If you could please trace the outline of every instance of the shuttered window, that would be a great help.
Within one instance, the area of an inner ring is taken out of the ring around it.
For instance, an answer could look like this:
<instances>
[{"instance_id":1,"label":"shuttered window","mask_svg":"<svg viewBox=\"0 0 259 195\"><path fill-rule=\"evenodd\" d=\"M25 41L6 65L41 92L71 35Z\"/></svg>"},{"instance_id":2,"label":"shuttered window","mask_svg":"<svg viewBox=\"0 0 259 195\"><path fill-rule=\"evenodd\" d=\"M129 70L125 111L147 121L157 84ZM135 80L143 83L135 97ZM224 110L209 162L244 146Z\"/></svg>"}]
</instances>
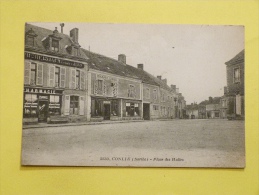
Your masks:
<instances>
[{"instance_id":1,"label":"shuttered window","mask_svg":"<svg viewBox=\"0 0 259 195\"><path fill-rule=\"evenodd\" d=\"M80 88L81 90L85 90L85 73L86 72L82 71L80 73Z\"/></svg>"},{"instance_id":2,"label":"shuttered window","mask_svg":"<svg viewBox=\"0 0 259 195\"><path fill-rule=\"evenodd\" d=\"M30 66L30 62L26 61L25 61L24 76L24 84L26 85L30 85L30 71L31 67Z\"/></svg>"},{"instance_id":3,"label":"shuttered window","mask_svg":"<svg viewBox=\"0 0 259 195\"><path fill-rule=\"evenodd\" d=\"M70 72L70 88L72 89L76 89L76 70L75 69L71 69Z\"/></svg>"},{"instance_id":4,"label":"shuttered window","mask_svg":"<svg viewBox=\"0 0 259 195\"><path fill-rule=\"evenodd\" d=\"M60 79L60 86L61 88L65 88L66 73L66 68L62 67L61 66Z\"/></svg>"},{"instance_id":5,"label":"shuttered window","mask_svg":"<svg viewBox=\"0 0 259 195\"><path fill-rule=\"evenodd\" d=\"M43 85L43 64L37 64L37 85Z\"/></svg>"},{"instance_id":6,"label":"shuttered window","mask_svg":"<svg viewBox=\"0 0 259 195\"><path fill-rule=\"evenodd\" d=\"M53 65L49 65L49 85L50 87L54 87L55 85L55 67Z\"/></svg>"}]
</instances>

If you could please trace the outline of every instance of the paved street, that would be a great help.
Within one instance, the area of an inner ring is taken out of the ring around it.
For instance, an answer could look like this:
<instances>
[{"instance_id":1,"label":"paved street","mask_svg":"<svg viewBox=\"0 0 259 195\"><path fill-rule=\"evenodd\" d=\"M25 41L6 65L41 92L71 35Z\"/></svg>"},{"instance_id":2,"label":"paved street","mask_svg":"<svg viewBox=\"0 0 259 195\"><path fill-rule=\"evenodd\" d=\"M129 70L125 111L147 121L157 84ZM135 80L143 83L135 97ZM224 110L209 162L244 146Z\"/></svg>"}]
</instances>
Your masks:
<instances>
[{"instance_id":1,"label":"paved street","mask_svg":"<svg viewBox=\"0 0 259 195\"><path fill-rule=\"evenodd\" d=\"M153 166L196 167L241 167L245 165L245 150L244 121L232 121L216 119L202 119L198 120L183 120L161 121L152 121L110 124L55 127L28 129L23 129L23 133L22 144L23 148L22 153L22 162L26 165L77 165L81 166L86 165L95 165L100 166L104 165L133 166L144 166L149 165Z\"/></svg>"}]
</instances>

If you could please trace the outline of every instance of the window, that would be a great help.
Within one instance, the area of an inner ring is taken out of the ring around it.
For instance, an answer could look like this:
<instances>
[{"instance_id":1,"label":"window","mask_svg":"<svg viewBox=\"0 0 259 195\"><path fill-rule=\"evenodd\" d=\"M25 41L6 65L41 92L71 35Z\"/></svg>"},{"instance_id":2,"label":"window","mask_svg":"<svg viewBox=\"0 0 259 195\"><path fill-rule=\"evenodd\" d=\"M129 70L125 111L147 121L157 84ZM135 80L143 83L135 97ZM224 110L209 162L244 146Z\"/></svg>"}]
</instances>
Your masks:
<instances>
[{"instance_id":1,"label":"window","mask_svg":"<svg viewBox=\"0 0 259 195\"><path fill-rule=\"evenodd\" d=\"M24 117L27 118L33 117L37 117L37 113L38 99L36 94L25 94L24 101Z\"/></svg>"},{"instance_id":2,"label":"window","mask_svg":"<svg viewBox=\"0 0 259 195\"><path fill-rule=\"evenodd\" d=\"M70 115L78 115L79 113L79 97L77 96L70 96Z\"/></svg>"},{"instance_id":3,"label":"window","mask_svg":"<svg viewBox=\"0 0 259 195\"><path fill-rule=\"evenodd\" d=\"M146 98L149 99L150 97L150 89L148 87L146 90Z\"/></svg>"},{"instance_id":4,"label":"window","mask_svg":"<svg viewBox=\"0 0 259 195\"><path fill-rule=\"evenodd\" d=\"M111 115L114 116L118 116L119 112L118 111L118 101L116 100L112 100L111 103Z\"/></svg>"},{"instance_id":5,"label":"window","mask_svg":"<svg viewBox=\"0 0 259 195\"><path fill-rule=\"evenodd\" d=\"M128 96L129 97L130 97L134 98L135 96L135 86L133 85L129 85Z\"/></svg>"},{"instance_id":6,"label":"window","mask_svg":"<svg viewBox=\"0 0 259 195\"><path fill-rule=\"evenodd\" d=\"M26 38L26 45L30 46L34 46L34 37L28 36Z\"/></svg>"},{"instance_id":7,"label":"window","mask_svg":"<svg viewBox=\"0 0 259 195\"><path fill-rule=\"evenodd\" d=\"M157 105L153 105L153 110L159 110L159 106Z\"/></svg>"},{"instance_id":8,"label":"window","mask_svg":"<svg viewBox=\"0 0 259 195\"><path fill-rule=\"evenodd\" d=\"M153 91L154 98L156 101L157 97L157 90L155 88Z\"/></svg>"},{"instance_id":9,"label":"window","mask_svg":"<svg viewBox=\"0 0 259 195\"><path fill-rule=\"evenodd\" d=\"M102 116L102 100L94 99L92 99L91 104L92 104L91 107L91 116Z\"/></svg>"},{"instance_id":10,"label":"window","mask_svg":"<svg viewBox=\"0 0 259 195\"><path fill-rule=\"evenodd\" d=\"M61 113L61 105L60 98L61 100L60 96L58 96L50 95L49 110L49 114L52 115L60 115Z\"/></svg>"},{"instance_id":11,"label":"window","mask_svg":"<svg viewBox=\"0 0 259 195\"><path fill-rule=\"evenodd\" d=\"M79 49L77 48L73 48L74 54L74 56L79 56Z\"/></svg>"},{"instance_id":12,"label":"window","mask_svg":"<svg viewBox=\"0 0 259 195\"><path fill-rule=\"evenodd\" d=\"M131 117L135 116L139 116L139 104L137 103L126 103L126 116L133 116Z\"/></svg>"},{"instance_id":13,"label":"window","mask_svg":"<svg viewBox=\"0 0 259 195\"><path fill-rule=\"evenodd\" d=\"M235 68L234 71L234 83L240 82L240 69L239 68Z\"/></svg>"},{"instance_id":14,"label":"window","mask_svg":"<svg viewBox=\"0 0 259 195\"><path fill-rule=\"evenodd\" d=\"M76 70L76 89L80 89L80 70Z\"/></svg>"},{"instance_id":15,"label":"window","mask_svg":"<svg viewBox=\"0 0 259 195\"><path fill-rule=\"evenodd\" d=\"M165 101L165 96L162 92L162 101Z\"/></svg>"},{"instance_id":16,"label":"window","mask_svg":"<svg viewBox=\"0 0 259 195\"><path fill-rule=\"evenodd\" d=\"M60 67L55 67L55 87L59 87L60 85Z\"/></svg>"},{"instance_id":17,"label":"window","mask_svg":"<svg viewBox=\"0 0 259 195\"><path fill-rule=\"evenodd\" d=\"M55 52L59 51L59 41L54 39L52 39L52 43L51 50L53 51L57 51Z\"/></svg>"},{"instance_id":18,"label":"window","mask_svg":"<svg viewBox=\"0 0 259 195\"><path fill-rule=\"evenodd\" d=\"M36 70L37 66L36 63L31 63L31 67L30 78L30 84L32 85L36 85Z\"/></svg>"}]
</instances>

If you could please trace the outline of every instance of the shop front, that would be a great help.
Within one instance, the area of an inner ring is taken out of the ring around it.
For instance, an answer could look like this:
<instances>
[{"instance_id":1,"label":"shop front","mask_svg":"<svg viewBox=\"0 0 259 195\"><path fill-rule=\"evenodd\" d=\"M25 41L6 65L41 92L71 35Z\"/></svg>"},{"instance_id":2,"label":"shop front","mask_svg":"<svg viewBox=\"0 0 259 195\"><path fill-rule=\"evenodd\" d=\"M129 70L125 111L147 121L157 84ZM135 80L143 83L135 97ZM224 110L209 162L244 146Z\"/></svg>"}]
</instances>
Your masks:
<instances>
[{"instance_id":1,"label":"shop front","mask_svg":"<svg viewBox=\"0 0 259 195\"><path fill-rule=\"evenodd\" d=\"M142 105L141 101L135 100L124 100L126 99L122 100L122 120L141 120L142 118Z\"/></svg>"},{"instance_id":2,"label":"shop front","mask_svg":"<svg viewBox=\"0 0 259 195\"><path fill-rule=\"evenodd\" d=\"M25 87L24 90L24 100L23 119L23 123L32 123L43 122L47 122L48 117L53 116L61 116L62 98L63 90L55 90L47 88L39 88Z\"/></svg>"},{"instance_id":3,"label":"shop front","mask_svg":"<svg viewBox=\"0 0 259 195\"><path fill-rule=\"evenodd\" d=\"M91 121L95 121L112 120L121 120L120 101L121 101L120 99L112 98L93 97L91 99Z\"/></svg>"}]
</instances>

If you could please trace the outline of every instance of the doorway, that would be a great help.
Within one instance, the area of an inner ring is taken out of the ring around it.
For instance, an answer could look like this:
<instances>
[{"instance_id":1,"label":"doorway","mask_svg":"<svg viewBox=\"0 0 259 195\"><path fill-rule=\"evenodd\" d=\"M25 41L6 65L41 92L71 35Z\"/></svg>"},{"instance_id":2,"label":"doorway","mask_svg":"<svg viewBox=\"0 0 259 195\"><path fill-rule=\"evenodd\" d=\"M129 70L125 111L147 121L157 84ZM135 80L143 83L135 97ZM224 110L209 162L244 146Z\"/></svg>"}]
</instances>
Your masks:
<instances>
[{"instance_id":1,"label":"doorway","mask_svg":"<svg viewBox=\"0 0 259 195\"><path fill-rule=\"evenodd\" d=\"M143 116L144 120L150 120L150 104L146 103L143 103Z\"/></svg>"},{"instance_id":2,"label":"doorway","mask_svg":"<svg viewBox=\"0 0 259 195\"><path fill-rule=\"evenodd\" d=\"M104 104L104 120L110 120L110 104Z\"/></svg>"},{"instance_id":3,"label":"doorway","mask_svg":"<svg viewBox=\"0 0 259 195\"><path fill-rule=\"evenodd\" d=\"M48 112L48 100L39 100L39 109L38 122L47 122Z\"/></svg>"}]
</instances>

